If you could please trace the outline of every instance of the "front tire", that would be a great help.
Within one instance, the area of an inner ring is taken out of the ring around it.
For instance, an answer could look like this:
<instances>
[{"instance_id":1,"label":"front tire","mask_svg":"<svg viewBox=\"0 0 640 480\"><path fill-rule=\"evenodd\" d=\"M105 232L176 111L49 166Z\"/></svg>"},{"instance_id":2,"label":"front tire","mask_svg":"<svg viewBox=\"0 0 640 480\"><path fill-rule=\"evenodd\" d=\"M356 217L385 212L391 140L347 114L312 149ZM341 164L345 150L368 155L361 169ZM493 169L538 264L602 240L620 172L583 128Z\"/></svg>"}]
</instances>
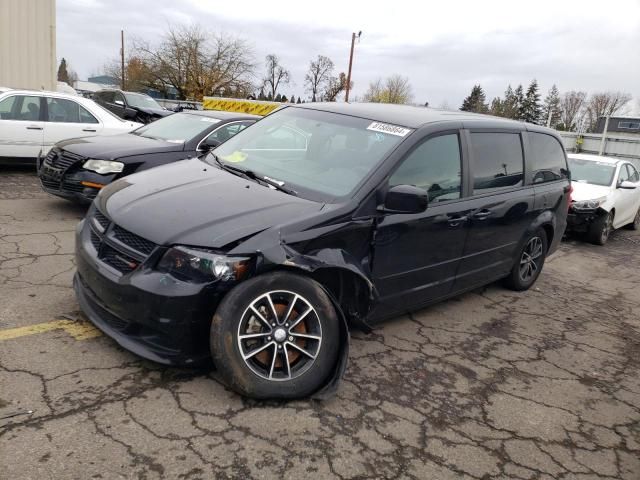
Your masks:
<instances>
[{"instance_id":1,"label":"front tire","mask_svg":"<svg viewBox=\"0 0 640 480\"><path fill-rule=\"evenodd\" d=\"M306 397L318 390L326 381L336 366L340 345L339 319L331 301L321 286L313 280L305 276L284 272L276 272L255 277L240 284L227 294L219 306L213 318L210 337L211 353L217 369L228 386L244 396L262 399L292 399Z\"/></svg>"},{"instance_id":2,"label":"front tire","mask_svg":"<svg viewBox=\"0 0 640 480\"><path fill-rule=\"evenodd\" d=\"M527 237L514 264L510 273L505 279L506 286L511 289L517 291L521 291L528 290L535 282L540 274L545 261L548 248L548 242L546 232L541 227L532 234Z\"/></svg>"},{"instance_id":3,"label":"front tire","mask_svg":"<svg viewBox=\"0 0 640 480\"><path fill-rule=\"evenodd\" d=\"M597 245L604 245L606 244L613 229L614 212L609 212L604 215L600 215L591 225L587 234L587 238L590 243Z\"/></svg>"}]
</instances>

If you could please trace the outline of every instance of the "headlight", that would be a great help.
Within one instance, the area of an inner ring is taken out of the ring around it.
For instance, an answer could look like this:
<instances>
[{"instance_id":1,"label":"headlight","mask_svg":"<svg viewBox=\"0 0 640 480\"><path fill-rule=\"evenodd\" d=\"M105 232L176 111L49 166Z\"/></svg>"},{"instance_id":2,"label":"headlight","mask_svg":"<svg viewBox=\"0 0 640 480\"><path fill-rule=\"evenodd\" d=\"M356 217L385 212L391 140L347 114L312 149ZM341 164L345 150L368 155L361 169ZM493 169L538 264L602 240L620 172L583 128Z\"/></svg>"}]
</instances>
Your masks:
<instances>
[{"instance_id":1,"label":"headlight","mask_svg":"<svg viewBox=\"0 0 640 480\"><path fill-rule=\"evenodd\" d=\"M202 283L218 280L226 281L243 279L249 274L251 262L248 257L234 257L217 254L207 250L178 246L168 250L157 265L157 270L171 275L180 280Z\"/></svg>"},{"instance_id":2,"label":"headlight","mask_svg":"<svg viewBox=\"0 0 640 480\"><path fill-rule=\"evenodd\" d=\"M83 168L89 170L94 171L100 174L117 173L122 172L124 167L124 163L119 162L115 161L99 160L92 159L87 161L83 164Z\"/></svg>"},{"instance_id":3,"label":"headlight","mask_svg":"<svg viewBox=\"0 0 640 480\"><path fill-rule=\"evenodd\" d=\"M606 201L607 197L602 197L596 199L581 201L577 201L572 204L573 208L577 210L593 210L598 208L602 204Z\"/></svg>"}]
</instances>

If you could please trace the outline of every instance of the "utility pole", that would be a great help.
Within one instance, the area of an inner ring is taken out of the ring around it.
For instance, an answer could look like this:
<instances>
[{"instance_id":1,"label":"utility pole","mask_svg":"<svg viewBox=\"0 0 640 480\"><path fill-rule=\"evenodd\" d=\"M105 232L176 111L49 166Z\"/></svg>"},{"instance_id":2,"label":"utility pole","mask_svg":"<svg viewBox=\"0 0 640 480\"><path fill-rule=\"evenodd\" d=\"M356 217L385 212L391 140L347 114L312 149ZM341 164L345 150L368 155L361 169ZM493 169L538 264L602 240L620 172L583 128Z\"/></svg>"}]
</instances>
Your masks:
<instances>
[{"instance_id":1,"label":"utility pole","mask_svg":"<svg viewBox=\"0 0 640 480\"><path fill-rule=\"evenodd\" d=\"M605 118L605 122L603 131L598 155L602 156L604 154L606 143L606 137L608 129L609 121L610 117L607 115Z\"/></svg>"},{"instance_id":2,"label":"utility pole","mask_svg":"<svg viewBox=\"0 0 640 480\"><path fill-rule=\"evenodd\" d=\"M362 33L360 30L356 36L355 32L352 33L352 37L350 53L347 81L345 95L345 102L349 102L349 95L351 80L352 64L353 60L354 48L356 37L359 39Z\"/></svg>"},{"instance_id":3,"label":"utility pole","mask_svg":"<svg viewBox=\"0 0 640 480\"><path fill-rule=\"evenodd\" d=\"M125 91L125 60L124 39L124 32L125 31L121 30L121 47L120 51L121 57L121 89Z\"/></svg>"}]
</instances>

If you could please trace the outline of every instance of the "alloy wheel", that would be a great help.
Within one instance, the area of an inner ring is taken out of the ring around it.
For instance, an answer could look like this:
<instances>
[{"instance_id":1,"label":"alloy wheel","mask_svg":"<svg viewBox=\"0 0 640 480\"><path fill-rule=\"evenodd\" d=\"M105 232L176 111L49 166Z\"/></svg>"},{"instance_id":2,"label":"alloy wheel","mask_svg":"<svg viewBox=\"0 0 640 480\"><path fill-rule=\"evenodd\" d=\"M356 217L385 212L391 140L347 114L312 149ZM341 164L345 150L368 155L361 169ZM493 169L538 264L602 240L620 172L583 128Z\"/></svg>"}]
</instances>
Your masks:
<instances>
[{"instance_id":1,"label":"alloy wheel","mask_svg":"<svg viewBox=\"0 0 640 480\"><path fill-rule=\"evenodd\" d=\"M308 370L314 362L320 350L322 339L322 331L319 316L309 301L302 296L293 292L281 290L267 292L252 300L243 314L238 327L237 342L244 362L254 373L264 379L272 381L287 381L298 377Z\"/></svg>"},{"instance_id":2,"label":"alloy wheel","mask_svg":"<svg viewBox=\"0 0 640 480\"><path fill-rule=\"evenodd\" d=\"M519 272L520 279L524 282L529 282L536 275L539 270L543 252L543 240L537 236L530 239L523 250L520 261Z\"/></svg>"}]
</instances>

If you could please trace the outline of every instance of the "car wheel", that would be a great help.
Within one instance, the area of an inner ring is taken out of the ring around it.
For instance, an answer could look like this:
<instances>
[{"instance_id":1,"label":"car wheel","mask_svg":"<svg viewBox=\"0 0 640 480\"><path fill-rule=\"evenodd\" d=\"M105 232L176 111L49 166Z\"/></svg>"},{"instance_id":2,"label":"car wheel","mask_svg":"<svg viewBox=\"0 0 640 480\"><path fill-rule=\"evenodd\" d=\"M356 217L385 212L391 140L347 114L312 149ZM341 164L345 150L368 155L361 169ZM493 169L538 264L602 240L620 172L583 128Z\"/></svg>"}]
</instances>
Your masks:
<instances>
[{"instance_id":1,"label":"car wheel","mask_svg":"<svg viewBox=\"0 0 640 480\"><path fill-rule=\"evenodd\" d=\"M305 397L317 391L326 381L334 369L338 358L340 339L339 319L332 303L323 289L317 282L305 276L283 272L277 272L256 277L240 284L227 294L220 304L213 318L210 336L211 353L217 369L228 386L242 395L262 399L289 399Z\"/></svg>"},{"instance_id":2,"label":"car wheel","mask_svg":"<svg viewBox=\"0 0 640 480\"><path fill-rule=\"evenodd\" d=\"M605 245L607 242L613 228L614 212L609 212L605 215L599 216L590 226L587 236L589 242L598 245Z\"/></svg>"},{"instance_id":3,"label":"car wheel","mask_svg":"<svg viewBox=\"0 0 640 480\"><path fill-rule=\"evenodd\" d=\"M506 285L510 288L517 291L523 291L529 289L536 281L541 271L545 261L547 250L547 235L541 227L528 237L524 243L509 275L506 279Z\"/></svg>"},{"instance_id":4,"label":"car wheel","mask_svg":"<svg viewBox=\"0 0 640 480\"><path fill-rule=\"evenodd\" d=\"M634 219L631 223L627 225L627 228L631 230L640 230L640 208L639 208L635 215Z\"/></svg>"}]
</instances>

